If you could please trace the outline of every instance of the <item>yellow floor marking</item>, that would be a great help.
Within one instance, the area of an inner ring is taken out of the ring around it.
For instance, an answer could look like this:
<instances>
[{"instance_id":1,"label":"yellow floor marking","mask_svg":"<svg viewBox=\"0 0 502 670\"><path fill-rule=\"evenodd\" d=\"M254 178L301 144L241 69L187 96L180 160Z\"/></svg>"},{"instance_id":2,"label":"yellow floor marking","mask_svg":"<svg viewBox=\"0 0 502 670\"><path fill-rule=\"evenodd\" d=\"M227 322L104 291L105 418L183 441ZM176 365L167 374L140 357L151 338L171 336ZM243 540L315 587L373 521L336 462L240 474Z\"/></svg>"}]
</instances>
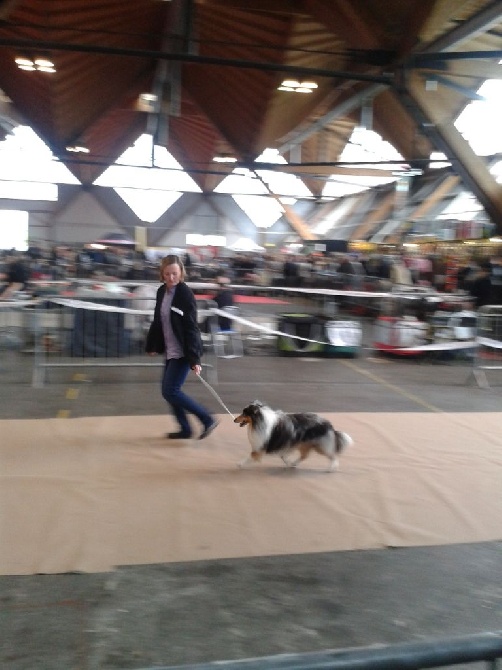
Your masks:
<instances>
[{"instance_id":1,"label":"yellow floor marking","mask_svg":"<svg viewBox=\"0 0 502 670\"><path fill-rule=\"evenodd\" d=\"M66 399L70 400L74 400L78 398L79 394L79 389L75 388L68 388L66 392Z\"/></svg>"},{"instance_id":2,"label":"yellow floor marking","mask_svg":"<svg viewBox=\"0 0 502 670\"><path fill-rule=\"evenodd\" d=\"M87 379L87 375L84 373L75 373L73 376L73 381L78 382L86 381Z\"/></svg>"},{"instance_id":3,"label":"yellow floor marking","mask_svg":"<svg viewBox=\"0 0 502 670\"><path fill-rule=\"evenodd\" d=\"M71 411L64 409L66 410L59 410L57 414L56 418L69 418L70 412Z\"/></svg>"},{"instance_id":4,"label":"yellow floor marking","mask_svg":"<svg viewBox=\"0 0 502 670\"><path fill-rule=\"evenodd\" d=\"M374 374L360 368L352 362L343 359L342 363L359 373L366 376L372 380L398 393L424 407L432 411L440 413L444 411L428 403L417 396L408 392L397 386L386 381Z\"/></svg>"}]
</instances>

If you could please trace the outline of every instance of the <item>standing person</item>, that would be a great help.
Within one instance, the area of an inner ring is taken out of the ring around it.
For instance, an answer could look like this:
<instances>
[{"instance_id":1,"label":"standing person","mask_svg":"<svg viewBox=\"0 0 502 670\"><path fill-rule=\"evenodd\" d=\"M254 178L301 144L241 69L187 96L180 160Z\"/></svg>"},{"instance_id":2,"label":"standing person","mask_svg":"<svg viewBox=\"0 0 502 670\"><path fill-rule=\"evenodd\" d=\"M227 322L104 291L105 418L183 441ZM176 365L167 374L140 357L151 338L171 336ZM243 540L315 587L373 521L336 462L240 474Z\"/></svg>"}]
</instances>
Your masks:
<instances>
[{"instance_id":1,"label":"standing person","mask_svg":"<svg viewBox=\"0 0 502 670\"><path fill-rule=\"evenodd\" d=\"M479 263L479 267L477 271L473 271L471 279L467 285L467 290L474 300L474 305L476 309L491 303L492 289L492 283L490 274L491 266L489 260L484 259Z\"/></svg>"},{"instance_id":2,"label":"standing person","mask_svg":"<svg viewBox=\"0 0 502 670\"><path fill-rule=\"evenodd\" d=\"M498 256L493 256L490 261L491 269L491 282L492 288L491 303L497 305L502 304L502 259Z\"/></svg>"},{"instance_id":3,"label":"standing person","mask_svg":"<svg viewBox=\"0 0 502 670\"><path fill-rule=\"evenodd\" d=\"M203 407L184 393L182 387L191 368L199 376L201 371L200 359L203 349L197 318L197 307L194 294L185 282L185 268L178 255L169 255L161 260L160 271L160 279L163 283L157 291L154 316L147 335L146 352L152 355L164 353L166 357L161 387L163 397L172 408L179 425L179 430L166 434L169 439L187 439L192 437L192 430L186 412L196 415L204 427L198 439L204 439L217 427L218 421Z\"/></svg>"},{"instance_id":4,"label":"standing person","mask_svg":"<svg viewBox=\"0 0 502 670\"><path fill-rule=\"evenodd\" d=\"M225 275L217 277L216 281L218 285L218 289L214 297L214 301L216 302L218 309L225 310L225 308L234 306L234 297L232 289L228 285L230 281ZM232 329L232 320L223 316L218 316L218 323L220 330L227 331Z\"/></svg>"}]
</instances>

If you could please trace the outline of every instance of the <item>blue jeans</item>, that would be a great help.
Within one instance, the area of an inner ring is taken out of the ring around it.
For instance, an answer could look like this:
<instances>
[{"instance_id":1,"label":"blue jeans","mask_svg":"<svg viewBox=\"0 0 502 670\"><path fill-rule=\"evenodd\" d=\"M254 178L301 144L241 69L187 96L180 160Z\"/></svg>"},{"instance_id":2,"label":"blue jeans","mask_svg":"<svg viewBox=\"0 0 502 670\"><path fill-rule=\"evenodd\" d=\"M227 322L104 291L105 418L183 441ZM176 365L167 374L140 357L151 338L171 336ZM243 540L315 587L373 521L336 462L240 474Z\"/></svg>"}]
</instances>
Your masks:
<instances>
[{"instance_id":1,"label":"blue jeans","mask_svg":"<svg viewBox=\"0 0 502 670\"><path fill-rule=\"evenodd\" d=\"M211 425L214 420L207 410L184 393L181 389L185 381L190 370L190 366L188 362L185 358L166 360L162 380L162 395L172 408L175 416L180 426L180 430L185 433L191 434L192 430L187 417L187 412L195 415L201 422L205 428Z\"/></svg>"}]
</instances>

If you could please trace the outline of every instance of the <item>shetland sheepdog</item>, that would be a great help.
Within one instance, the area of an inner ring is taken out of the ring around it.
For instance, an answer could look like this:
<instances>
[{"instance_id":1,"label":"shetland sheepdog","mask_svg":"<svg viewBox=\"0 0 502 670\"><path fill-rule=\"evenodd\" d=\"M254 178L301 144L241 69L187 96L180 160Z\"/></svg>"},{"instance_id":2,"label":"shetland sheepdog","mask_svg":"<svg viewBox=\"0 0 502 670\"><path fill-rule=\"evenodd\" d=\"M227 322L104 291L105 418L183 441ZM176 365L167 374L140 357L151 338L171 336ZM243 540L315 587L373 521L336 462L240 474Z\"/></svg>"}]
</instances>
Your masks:
<instances>
[{"instance_id":1,"label":"shetland sheepdog","mask_svg":"<svg viewBox=\"0 0 502 670\"><path fill-rule=\"evenodd\" d=\"M259 462L264 454L278 454L287 466L294 467L307 458L311 451L317 452L327 457L331 463L328 471L335 471L338 467L338 458L342 451L354 442L348 434L336 430L330 422L315 413L286 413L282 411L273 409L256 399L242 410L241 414L234 419L234 423L238 423L242 427L247 426L249 440L251 447L251 454L239 464L241 468L253 461ZM288 455L295 450L299 450L299 456L296 460L288 461Z\"/></svg>"}]
</instances>

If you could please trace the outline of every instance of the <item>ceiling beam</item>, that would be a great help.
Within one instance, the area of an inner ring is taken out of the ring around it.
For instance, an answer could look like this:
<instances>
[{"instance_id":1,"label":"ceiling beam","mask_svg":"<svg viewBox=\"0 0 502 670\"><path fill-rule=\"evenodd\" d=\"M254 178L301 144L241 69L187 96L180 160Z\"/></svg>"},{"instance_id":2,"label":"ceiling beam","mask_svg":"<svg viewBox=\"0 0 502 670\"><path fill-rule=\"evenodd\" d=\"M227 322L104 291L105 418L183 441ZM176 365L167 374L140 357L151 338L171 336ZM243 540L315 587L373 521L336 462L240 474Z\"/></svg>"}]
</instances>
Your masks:
<instances>
[{"instance_id":1,"label":"ceiling beam","mask_svg":"<svg viewBox=\"0 0 502 670\"><path fill-rule=\"evenodd\" d=\"M502 79L502 65L497 62L465 60L453 60L446 63L441 63L426 65L422 68L424 72L432 72L457 78L463 78L498 79Z\"/></svg>"},{"instance_id":2,"label":"ceiling beam","mask_svg":"<svg viewBox=\"0 0 502 670\"><path fill-rule=\"evenodd\" d=\"M349 46L353 46L360 50L375 50L382 49L385 42L382 36L378 36L379 28L378 24L373 24L364 17L352 1L342 0L306 0L306 7L314 18L336 35L343 37Z\"/></svg>"},{"instance_id":3,"label":"ceiling beam","mask_svg":"<svg viewBox=\"0 0 502 670\"><path fill-rule=\"evenodd\" d=\"M422 201L410 214L407 218L414 221L418 221L424 218L433 207L441 201L459 184L460 180L459 175L450 175L440 183L437 188Z\"/></svg>"},{"instance_id":4,"label":"ceiling beam","mask_svg":"<svg viewBox=\"0 0 502 670\"><path fill-rule=\"evenodd\" d=\"M441 74L437 74L424 75L424 81L434 81L444 86L453 90L471 100L478 101L485 101L484 97L475 91L460 84Z\"/></svg>"},{"instance_id":5,"label":"ceiling beam","mask_svg":"<svg viewBox=\"0 0 502 670\"><path fill-rule=\"evenodd\" d=\"M416 74L411 74L405 82L405 92L401 93L408 100L410 113L414 114L417 121L432 138L436 148L444 153L452 164L454 170L462 179L465 185L478 199L492 221L496 224L498 233L502 233L502 185L498 184L489 170L484 160L476 155L468 143L454 126L449 115L439 102L438 97L425 91L422 78Z\"/></svg>"},{"instance_id":6,"label":"ceiling beam","mask_svg":"<svg viewBox=\"0 0 502 670\"><path fill-rule=\"evenodd\" d=\"M351 236L352 241L353 240L365 239L378 225L386 222L392 213L394 207L395 197L394 189L384 195L378 206L371 210L360 225L356 227Z\"/></svg>"},{"instance_id":7,"label":"ceiling beam","mask_svg":"<svg viewBox=\"0 0 502 670\"><path fill-rule=\"evenodd\" d=\"M230 9L261 12L301 15L305 15L304 0L252 0L251 4L249 0L196 0L196 4L207 8L220 7L226 9Z\"/></svg>"},{"instance_id":8,"label":"ceiling beam","mask_svg":"<svg viewBox=\"0 0 502 670\"><path fill-rule=\"evenodd\" d=\"M480 34L486 33L491 28L502 22L502 3L498 0L494 1L449 32L426 45L420 48L420 53L426 53L450 51L466 41L471 40ZM457 6L457 0L453 5Z\"/></svg>"},{"instance_id":9,"label":"ceiling beam","mask_svg":"<svg viewBox=\"0 0 502 670\"><path fill-rule=\"evenodd\" d=\"M405 65L406 69L430 67L432 64L437 65L441 65L450 61L487 60L498 60L502 59L502 50L484 50L480 51L444 52L434 52L415 55L408 60Z\"/></svg>"},{"instance_id":10,"label":"ceiling beam","mask_svg":"<svg viewBox=\"0 0 502 670\"><path fill-rule=\"evenodd\" d=\"M286 165L279 165L277 171L287 173L292 173L300 178L304 175L318 175L327 176L334 175L351 176L374 177L381 177L383 178L396 176L396 173L402 171L401 166L396 166L396 170L388 169L382 169L360 166L362 167L345 167L334 164L303 165L301 164L290 164Z\"/></svg>"},{"instance_id":11,"label":"ceiling beam","mask_svg":"<svg viewBox=\"0 0 502 670\"><path fill-rule=\"evenodd\" d=\"M295 76L318 77L377 83L388 85L392 83L394 78L392 74L369 74L357 72L333 70L322 68L313 68L261 61L255 61L206 56L188 53L173 53L154 50L149 50L63 42L47 40L35 40L0 37L0 47L5 46L28 50L36 49L82 53L92 53L106 55L115 55L136 58L145 58L204 65L208 65L294 74Z\"/></svg>"},{"instance_id":12,"label":"ceiling beam","mask_svg":"<svg viewBox=\"0 0 502 670\"><path fill-rule=\"evenodd\" d=\"M292 229L299 235L302 240L315 240L319 238L317 237L310 228L300 216L296 214L293 208L281 202L279 198L274 195L274 196L284 210L284 217Z\"/></svg>"},{"instance_id":13,"label":"ceiling beam","mask_svg":"<svg viewBox=\"0 0 502 670\"><path fill-rule=\"evenodd\" d=\"M404 31L399 46L399 56L403 59L413 48L420 36L422 29L427 22L437 3L437 0L422 0L414 6L408 20L408 25L413 28L408 31Z\"/></svg>"},{"instance_id":14,"label":"ceiling beam","mask_svg":"<svg viewBox=\"0 0 502 670\"><path fill-rule=\"evenodd\" d=\"M315 122L278 147L279 154L283 154L290 150L321 130L331 122L346 115L361 106L362 103L369 98L371 99L388 88L388 84L379 83L368 87L351 96L330 110Z\"/></svg>"}]
</instances>

